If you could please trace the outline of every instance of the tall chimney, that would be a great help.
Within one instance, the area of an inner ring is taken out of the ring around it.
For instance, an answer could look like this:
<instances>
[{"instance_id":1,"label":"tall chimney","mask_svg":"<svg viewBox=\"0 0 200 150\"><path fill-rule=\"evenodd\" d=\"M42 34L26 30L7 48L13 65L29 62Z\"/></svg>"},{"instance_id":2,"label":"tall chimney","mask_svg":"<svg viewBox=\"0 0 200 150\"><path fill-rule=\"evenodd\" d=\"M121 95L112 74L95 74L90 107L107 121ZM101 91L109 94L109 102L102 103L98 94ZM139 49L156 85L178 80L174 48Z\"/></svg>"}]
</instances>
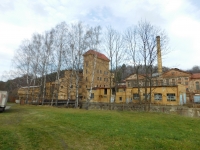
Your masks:
<instances>
[{"instance_id":1,"label":"tall chimney","mask_svg":"<svg viewBox=\"0 0 200 150\"><path fill-rule=\"evenodd\" d=\"M160 40L160 36L158 36L156 37L157 43L157 62L158 68L158 72L161 76L162 72L162 62L161 53Z\"/></svg>"}]
</instances>

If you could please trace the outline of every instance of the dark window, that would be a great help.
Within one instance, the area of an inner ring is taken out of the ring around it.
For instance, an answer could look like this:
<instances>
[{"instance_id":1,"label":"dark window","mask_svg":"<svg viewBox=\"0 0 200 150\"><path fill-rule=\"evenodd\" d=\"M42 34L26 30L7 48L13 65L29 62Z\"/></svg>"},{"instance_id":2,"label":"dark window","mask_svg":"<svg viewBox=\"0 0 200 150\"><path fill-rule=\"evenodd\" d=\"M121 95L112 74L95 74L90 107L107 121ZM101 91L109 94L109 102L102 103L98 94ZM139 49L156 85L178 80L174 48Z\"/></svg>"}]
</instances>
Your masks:
<instances>
[{"instance_id":1,"label":"dark window","mask_svg":"<svg viewBox=\"0 0 200 150\"><path fill-rule=\"evenodd\" d=\"M169 79L166 79L166 85L169 85Z\"/></svg>"},{"instance_id":2,"label":"dark window","mask_svg":"<svg viewBox=\"0 0 200 150\"><path fill-rule=\"evenodd\" d=\"M104 89L104 95L107 95L107 89ZM105 85L104 86L105 88Z\"/></svg>"},{"instance_id":3,"label":"dark window","mask_svg":"<svg viewBox=\"0 0 200 150\"><path fill-rule=\"evenodd\" d=\"M160 80L160 84L162 87L163 84L163 80Z\"/></svg>"},{"instance_id":4,"label":"dark window","mask_svg":"<svg viewBox=\"0 0 200 150\"><path fill-rule=\"evenodd\" d=\"M134 93L133 96L133 97L134 100L138 100L139 98L139 94L138 93Z\"/></svg>"},{"instance_id":5,"label":"dark window","mask_svg":"<svg viewBox=\"0 0 200 150\"><path fill-rule=\"evenodd\" d=\"M119 97L119 101L122 101L122 97Z\"/></svg>"},{"instance_id":6,"label":"dark window","mask_svg":"<svg viewBox=\"0 0 200 150\"><path fill-rule=\"evenodd\" d=\"M160 93L155 93L154 96L154 100L162 100L162 94Z\"/></svg>"},{"instance_id":7,"label":"dark window","mask_svg":"<svg viewBox=\"0 0 200 150\"><path fill-rule=\"evenodd\" d=\"M95 98L94 97L94 93L91 93L91 99Z\"/></svg>"},{"instance_id":8,"label":"dark window","mask_svg":"<svg viewBox=\"0 0 200 150\"><path fill-rule=\"evenodd\" d=\"M172 79L172 85L175 85L175 79Z\"/></svg>"},{"instance_id":9,"label":"dark window","mask_svg":"<svg viewBox=\"0 0 200 150\"><path fill-rule=\"evenodd\" d=\"M176 98L175 93L167 93L167 101L176 101Z\"/></svg>"},{"instance_id":10,"label":"dark window","mask_svg":"<svg viewBox=\"0 0 200 150\"><path fill-rule=\"evenodd\" d=\"M196 90L200 90L199 82L196 82Z\"/></svg>"},{"instance_id":11,"label":"dark window","mask_svg":"<svg viewBox=\"0 0 200 150\"><path fill-rule=\"evenodd\" d=\"M148 101L150 98L150 94L145 94L145 92L143 95L145 100L145 97Z\"/></svg>"}]
</instances>

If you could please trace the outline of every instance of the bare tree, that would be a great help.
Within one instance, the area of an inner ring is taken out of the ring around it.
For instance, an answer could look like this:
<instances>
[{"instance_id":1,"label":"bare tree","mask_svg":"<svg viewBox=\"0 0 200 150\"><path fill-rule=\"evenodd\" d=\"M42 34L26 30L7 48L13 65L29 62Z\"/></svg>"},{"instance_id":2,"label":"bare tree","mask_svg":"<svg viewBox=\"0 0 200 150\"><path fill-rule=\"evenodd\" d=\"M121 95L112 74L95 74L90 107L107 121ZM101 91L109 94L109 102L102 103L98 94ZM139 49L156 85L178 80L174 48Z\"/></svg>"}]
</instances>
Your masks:
<instances>
[{"instance_id":1,"label":"bare tree","mask_svg":"<svg viewBox=\"0 0 200 150\"><path fill-rule=\"evenodd\" d=\"M140 103L141 105L141 100L140 91L141 85L139 83L139 70L142 64L141 65L141 61L138 53L138 46L137 39L138 41L136 26L131 26L133 27L130 27L125 31L124 36L124 40L125 42L128 55L127 54L128 62L131 64L133 64L133 69L134 69L133 71L136 75L136 84L134 83L129 83L133 86L137 86L138 88L138 94Z\"/></svg>"},{"instance_id":2,"label":"bare tree","mask_svg":"<svg viewBox=\"0 0 200 150\"><path fill-rule=\"evenodd\" d=\"M123 60L124 52L123 38L122 34L118 32L111 27L107 27L104 36L104 43L103 41L104 47L110 59L110 102L112 102L112 88L113 78L114 76L115 86L115 94L117 91L117 82L118 84L117 76L118 66L120 65L120 61L122 61ZM115 68L115 72L114 70Z\"/></svg>"},{"instance_id":3,"label":"bare tree","mask_svg":"<svg viewBox=\"0 0 200 150\"><path fill-rule=\"evenodd\" d=\"M27 104L29 97L29 89L31 84L33 80L33 76L31 70L31 61L34 59L31 57L31 53L33 46L32 46L30 41L28 40L24 40L20 46L15 53L13 61L14 66L16 66L16 70L17 68L19 74L22 76L24 76L25 74L27 87L26 93L27 91L26 97L26 101L25 101Z\"/></svg>"},{"instance_id":4,"label":"bare tree","mask_svg":"<svg viewBox=\"0 0 200 150\"><path fill-rule=\"evenodd\" d=\"M58 24L55 29L54 34L54 41L53 39L54 43L53 42L54 46L54 51L55 49L54 53L56 57L54 58L56 65L57 63L56 68L56 73L57 73L56 77L55 86L54 95L56 99L56 105L57 107L58 100L58 96L60 84L60 70L62 69L63 59L63 54L66 44L67 32L68 31L67 24L65 22L61 22L63 23ZM52 101L53 99L52 97Z\"/></svg>"},{"instance_id":5,"label":"bare tree","mask_svg":"<svg viewBox=\"0 0 200 150\"><path fill-rule=\"evenodd\" d=\"M145 101L149 103L149 108L151 103L152 85L152 81L154 77L152 76L153 74L153 66L156 62L157 58L157 51L158 53L157 46L157 40L158 36L162 38L159 39L161 39L160 46L162 51L162 55L166 54L168 49L167 48L168 39L167 36L163 30L162 30L158 27L154 26L150 23L146 21L140 21L137 26L136 30L137 30L138 37L137 44L138 44L139 56L141 60L144 67L145 77L143 85L145 89L145 94L144 92L145 97ZM147 93L147 89L148 85L150 88L150 93Z\"/></svg>"}]
</instances>

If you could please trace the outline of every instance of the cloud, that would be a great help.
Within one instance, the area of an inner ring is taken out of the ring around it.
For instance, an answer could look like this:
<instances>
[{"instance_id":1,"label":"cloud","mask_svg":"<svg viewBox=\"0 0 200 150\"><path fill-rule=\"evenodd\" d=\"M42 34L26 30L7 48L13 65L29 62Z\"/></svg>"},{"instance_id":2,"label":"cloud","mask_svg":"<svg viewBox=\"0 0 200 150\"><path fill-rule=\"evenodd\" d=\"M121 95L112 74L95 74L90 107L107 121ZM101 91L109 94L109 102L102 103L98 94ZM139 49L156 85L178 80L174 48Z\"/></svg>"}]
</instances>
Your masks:
<instances>
[{"instance_id":1,"label":"cloud","mask_svg":"<svg viewBox=\"0 0 200 150\"><path fill-rule=\"evenodd\" d=\"M110 25L117 29L122 31L127 27L138 23L141 19L145 19L154 25L166 30L166 32L169 36L170 40L171 53L168 54L163 61L165 66L171 67L176 66L180 67L180 69L185 69L191 67L196 64L198 65L199 61L197 56L200 55L199 47L200 23L200 9L199 11L200 2L196 0L191 1L187 0L169 0L165 1L157 0L106 0L83 0L85 1L77 0L51 0L47 1L35 0L34 1L28 0L8 0L4 1L1 1L0 6L0 40L0 55L4 56L0 61L1 70L6 70L11 63L10 62L13 56L14 52L18 47L20 45L21 41L27 38L30 39L32 34L35 32L41 33L50 29L60 22L65 21L69 24L80 20L90 25L100 25L104 27ZM2 62L6 62L6 66L2 63Z\"/></svg>"}]
</instances>

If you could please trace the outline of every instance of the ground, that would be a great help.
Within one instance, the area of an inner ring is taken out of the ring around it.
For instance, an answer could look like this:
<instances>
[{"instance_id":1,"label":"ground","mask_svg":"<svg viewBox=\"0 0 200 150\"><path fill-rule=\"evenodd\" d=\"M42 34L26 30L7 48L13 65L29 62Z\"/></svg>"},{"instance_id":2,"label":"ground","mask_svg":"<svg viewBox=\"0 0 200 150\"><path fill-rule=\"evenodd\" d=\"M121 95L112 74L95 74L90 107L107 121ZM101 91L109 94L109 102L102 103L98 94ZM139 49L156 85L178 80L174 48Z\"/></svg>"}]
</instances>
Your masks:
<instances>
[{"instance_id":1,"label":"ground","mask_svg":"<svg viewBox=\"0 0 200 150\"><path fill-rule=\"evenodd\" d=\"M95 110L57 108L48 106L19 105L15 104L3 113L0 114L0 150L15 149L59 149L96 149L102 150L105 149L114 149L112 150L121 149L199 149L200 145L199 138L200 140L200 130L199 126L200 122L200 118L192 118L175 115L164 114L160 113L138 112Z\"/></svg>"}]
</instances>

